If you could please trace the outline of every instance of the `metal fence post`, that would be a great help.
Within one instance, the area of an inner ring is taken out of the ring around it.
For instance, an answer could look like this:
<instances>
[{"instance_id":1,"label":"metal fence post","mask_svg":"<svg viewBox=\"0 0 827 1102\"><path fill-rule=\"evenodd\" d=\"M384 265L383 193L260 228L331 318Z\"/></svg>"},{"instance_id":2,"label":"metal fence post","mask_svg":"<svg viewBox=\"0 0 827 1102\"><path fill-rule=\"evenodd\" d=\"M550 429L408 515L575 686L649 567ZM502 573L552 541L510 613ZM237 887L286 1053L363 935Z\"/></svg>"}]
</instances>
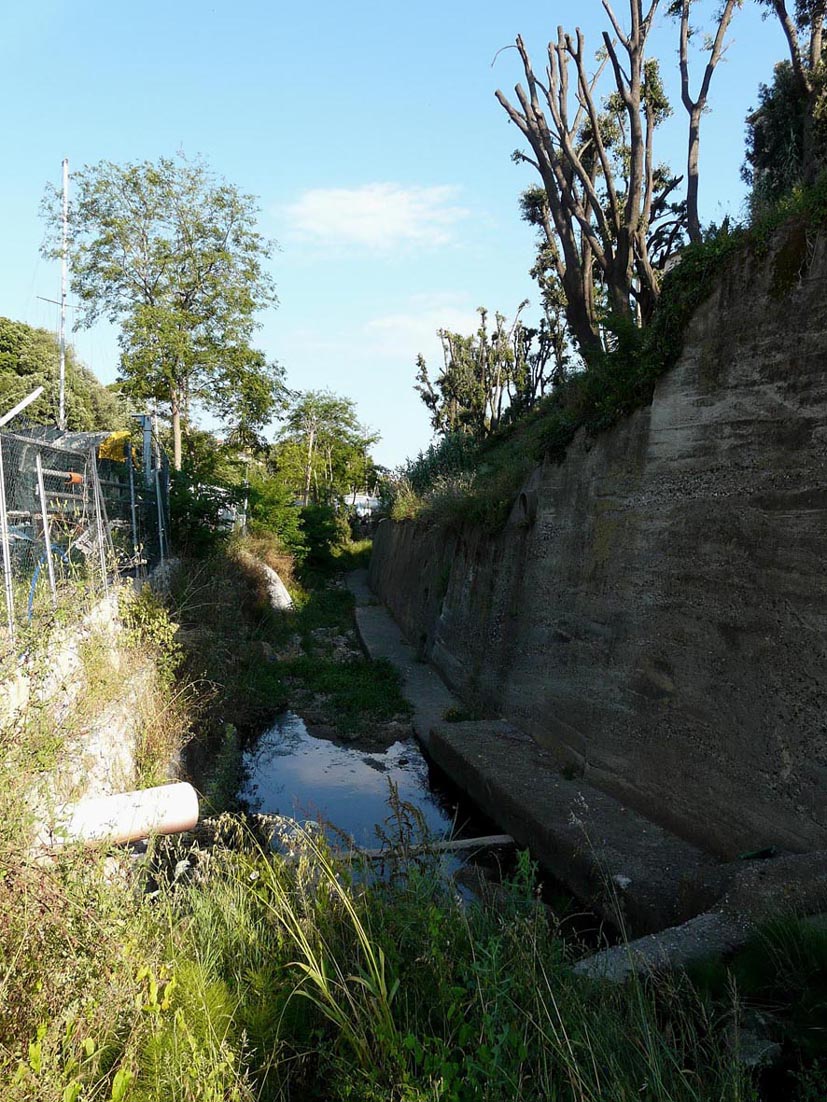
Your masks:
<instances>
[{"instance_id":1,"label":"metal fence post","mask_svg":"<svg viewBox=\"0 0 827 1102\"><path fill-rule=\"evenodd\" d=\"M133 552L133 557L136 567L139 553L138 542L137 511L134 474L134 467L131 444L128 441L125 447L125 456L127 464L129 480L131 523Z\"/></svg>"},{"instance_id":2,"label":"metal fence post","mask_svg":"<svg viewBox=\"0 0 827 1102\"><path fill-rule=\"evenodd\" d=\"M0 543L2 547L5 597L9 632L11 640L15 640L14 599L12 577L12 570L7 510L5 476L3 462L3 445L2 436L0 436Z\"/></svg>"},{"instance_id":3,"label":"metal fence post","mask_svg":"<svg viewBox=\"0 0 827 1102\"><path fill-rule=\"evenodd\" d=\"M160 487L160 472L156 466L154 473L158 522L158 529L160 564L163 569L164 564L164 544L165 540L164 513Z\"/></svg>"},{"instance_id":4,"label":"metal fence post","mask_svg":"<svg viewBox=\"0 0 827 1102\"><path fill-rule=\"evenodd\" d=\"M48 574L53 606L57 608L57 595L51 544L50 523L48 514L41 458L39 450L36 454L36 469L39 495L43 528L43 536L48 570Z\"/></svg>"},{"instance_id":5,"label":"metal fence post","mask_svg":"<svg viewBox=\"0 0 827 1102\"><path fill-rule=\"evenodd\" d=\"M104 546L101 493L97 467L95 448L89 452L89 463L91 467L98 547L102 581L105 597L109 592L106 565L106 558Z\"/></svg>"}]
</instances>

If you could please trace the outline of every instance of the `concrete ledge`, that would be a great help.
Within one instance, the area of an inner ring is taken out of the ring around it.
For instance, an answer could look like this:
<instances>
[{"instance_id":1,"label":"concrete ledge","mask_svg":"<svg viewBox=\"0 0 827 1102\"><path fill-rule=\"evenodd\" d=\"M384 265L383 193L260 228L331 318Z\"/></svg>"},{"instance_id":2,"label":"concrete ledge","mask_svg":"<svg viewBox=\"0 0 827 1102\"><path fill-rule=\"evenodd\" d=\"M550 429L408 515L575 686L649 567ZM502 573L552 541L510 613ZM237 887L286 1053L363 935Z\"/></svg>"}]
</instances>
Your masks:
<instances>
[{"instance_id":1,"label":"concrete ledge","mask_svg":"<svg viewBox=\"0 0 827 1102\"><path fill-rule=\"evenodd\" d=\"M386 659L396 666L403 678L403 692L413 709L412 724L418 740L428 750L431 728L444 720L447 710L461 706L459 698L449 690L434 668L420 659L415 648L404 640L400 630L384 606L379 603L367 585L367 570L357 570L347 576L348 587L355 599L355 621L360 641L365 651L371 659Z\"/></svg>"},{"instance_id":2,"label":"concrete ledge","mask_svg":"<svg viewBox=\"0 0 827 1102\"><path fill-rule=\"evenodd\" d=\"M431 730L428 749L432 758L494 821L530 851L540 864L610 922L622 924L628 933L646 933L679 924L711 906L721 894L731 870L716 859L637 814L613 798L583 782L562 777L556 760L527 736L503 720L436 724Z\"/></svg>"},{"instance_id":3,"label":"concrete ledge","mask_svg":"<svg viewBox=\"0 0 827 1102\"><path fill-rule=\"evenodd\" d=\"M714 911L702 914L681 925L620 945L608 948L577 963L573 970L578 974L611 982L623 982L633 975L683 967L711 957L728 955L743 946L761 924L775 917L789 915L804 918L808 924L827 930L827 916L823 913L827 906L827 852L814 852L810 854L782 856L774 859L730 864L731 883Z\"/></svg>"},{"instance_id":4,"label":"concrete ledge","mask_svg":"<svg viewBox=\"0 0 827 1102\"><path fill-rule=\"evenodd\" d=\"M684 924L626 943L610 947L575 964L574 973L587 977L620 984L636 974L647 974L668 969L682 968L711 957L725 956L744 945L754 927L747 919L714 912L709 912L696 916Z\"/></svg>"},{"instance_id":5,"label":"concrete ledge","mask_svg":"<svg viewBox=\"0 0 827 1102\"><path fill-rule=\"evenodd\" d=\"M402 673L404 694L414 708L413 729L435 763L497 824L530 851L543 868L615 925L620 920L630 934L644 934L678 924L710 908L721 895L729 877L727 866L646 819L590 785L561 776L556 760L529 737L505 721L445 723L446 710L462 705L433 668L419 659L415 648L405 641L399 628L368 588L365 570L348 575L348 586L356 601L356 621L362 644L370 657L390 659Z\"/></svg>"}]
</instances>

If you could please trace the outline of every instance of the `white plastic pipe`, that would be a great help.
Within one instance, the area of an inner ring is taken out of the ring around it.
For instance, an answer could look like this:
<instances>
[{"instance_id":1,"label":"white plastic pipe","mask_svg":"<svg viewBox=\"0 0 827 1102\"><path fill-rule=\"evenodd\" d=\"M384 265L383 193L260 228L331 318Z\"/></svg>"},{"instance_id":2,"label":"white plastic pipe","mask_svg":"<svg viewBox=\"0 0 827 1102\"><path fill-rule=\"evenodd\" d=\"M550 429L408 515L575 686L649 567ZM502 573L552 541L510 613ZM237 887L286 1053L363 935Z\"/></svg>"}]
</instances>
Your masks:
<instances>
[{"instance_id":1,"label":"white plastic pipe","mask_svg":"<svg viewBox=\"0 0 827 1102\"><path fill-rule=\"evenodd\" d=\"M141 840L152 834L173 834L192 829L198 823L199 809L197 793L190 784L184 782L103 797L87 799L65 805L58 814L52 829L40 836L47 846L58 846L74 842L89 845L100 843L113 844Z\"/></svg>"}]
</instances>

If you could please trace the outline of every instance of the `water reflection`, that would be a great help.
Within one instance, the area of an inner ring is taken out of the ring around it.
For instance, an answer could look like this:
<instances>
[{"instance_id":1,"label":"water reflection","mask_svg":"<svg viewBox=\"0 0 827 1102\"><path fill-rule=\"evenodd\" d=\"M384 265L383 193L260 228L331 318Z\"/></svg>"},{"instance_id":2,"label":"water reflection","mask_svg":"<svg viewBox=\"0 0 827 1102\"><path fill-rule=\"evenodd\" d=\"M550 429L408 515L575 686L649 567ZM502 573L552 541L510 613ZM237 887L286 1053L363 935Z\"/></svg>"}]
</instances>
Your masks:
<instances>
[{"instance_id":1,"label":"water reflection","mask_svg":"<svg viewBox=\"0 0 827 1102\"><path fill-rule=\"evenodd\" d=\"M428 766L414 740L396 743L384 752L368 752L342 747L309 734L301 717L289 712L281 716L244 757L247 780L240 794L252 811L290 816L300 820L319 819L332 824L362 845L376 844L375 826L388 818L389 778L397 786L400 798L420 810L430 831L436 834L447 833L452 827L455 811L451 801L430 789Z\"/></svg>"}]
</instances>

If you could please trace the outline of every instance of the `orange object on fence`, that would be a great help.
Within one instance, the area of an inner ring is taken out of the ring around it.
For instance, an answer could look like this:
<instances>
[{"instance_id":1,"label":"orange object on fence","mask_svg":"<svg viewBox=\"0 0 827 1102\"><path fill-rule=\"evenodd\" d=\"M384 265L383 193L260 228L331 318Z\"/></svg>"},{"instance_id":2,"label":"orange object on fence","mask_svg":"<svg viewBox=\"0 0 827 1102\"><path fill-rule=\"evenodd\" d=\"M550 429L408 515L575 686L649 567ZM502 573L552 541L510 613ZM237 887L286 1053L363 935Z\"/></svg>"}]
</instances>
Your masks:
<instances>
[{"instance_id":1,"label":"orange object on fence","mask_svg":"<svg viewBox=\"0 0 827 1102\"><path fill-rule=\"evenodd\" d=\"M69 471L71 472L67 472L67 477L69 485L78 485L82 484L84 480L82 474L75 472Z\"/></svg>"}]
</instances>

